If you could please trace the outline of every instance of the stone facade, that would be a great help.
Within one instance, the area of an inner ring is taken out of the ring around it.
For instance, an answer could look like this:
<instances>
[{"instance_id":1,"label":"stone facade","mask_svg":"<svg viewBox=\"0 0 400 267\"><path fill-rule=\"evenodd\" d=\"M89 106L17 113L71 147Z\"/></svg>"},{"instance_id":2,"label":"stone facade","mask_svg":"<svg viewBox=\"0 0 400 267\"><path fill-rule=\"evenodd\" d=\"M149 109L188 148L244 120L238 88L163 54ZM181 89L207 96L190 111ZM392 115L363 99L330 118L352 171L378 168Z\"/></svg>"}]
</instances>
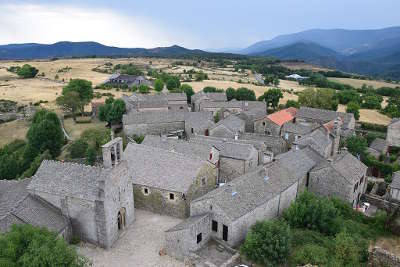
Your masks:
<instances>
[{"instance_id":1,"label":"stone facade","mask_svg":"<svg viewBox=\"0 0 400 267\"><path fill-rule=\"evenodd\" d=\"M390 124L389 125L387 131L387 135L386 140L390 146L400 147L400 118L394 118Z\"/></svg>"},{"instance_id":2,"label":"stone facade","mask_svg":"<svg viewBox=\"0 0 400 267\"><path fill-rule=\"evenodd\" d=\"M270 135L278 136L280 135L281 127L270 120L268 117L264 117L263 119L256 120L254 123L254 132L259 134L263 134Z\"/></svg>"}]
</instances>

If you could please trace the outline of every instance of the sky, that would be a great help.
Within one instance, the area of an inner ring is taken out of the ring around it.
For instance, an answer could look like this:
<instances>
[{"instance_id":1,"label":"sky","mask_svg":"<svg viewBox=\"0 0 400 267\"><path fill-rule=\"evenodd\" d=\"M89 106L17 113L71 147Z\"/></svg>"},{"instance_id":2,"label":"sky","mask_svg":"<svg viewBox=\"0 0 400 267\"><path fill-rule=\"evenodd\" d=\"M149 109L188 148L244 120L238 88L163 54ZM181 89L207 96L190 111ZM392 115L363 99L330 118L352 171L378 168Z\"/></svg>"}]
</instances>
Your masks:
<instances>
[{"instance_id":1,"label":"sky","mask_svg":"<svg viewBox=\"0 0 400 267\"><path fill-rule=\"evenodd\" d=\"M133 0L129 1L81 0L22 1L0 0L0 44L19 43L53 43L59 41L95 41L108 45L123 47L142 47L149 48L161 46L180 45L188 48L211 49L243 48L255 42L270 39L278 35L292 33L315 28L324 29L342 28L347 29L375 29L393 26L400 26L400 0L394 0L201 0Z\"/></svg>"}]
</instances>

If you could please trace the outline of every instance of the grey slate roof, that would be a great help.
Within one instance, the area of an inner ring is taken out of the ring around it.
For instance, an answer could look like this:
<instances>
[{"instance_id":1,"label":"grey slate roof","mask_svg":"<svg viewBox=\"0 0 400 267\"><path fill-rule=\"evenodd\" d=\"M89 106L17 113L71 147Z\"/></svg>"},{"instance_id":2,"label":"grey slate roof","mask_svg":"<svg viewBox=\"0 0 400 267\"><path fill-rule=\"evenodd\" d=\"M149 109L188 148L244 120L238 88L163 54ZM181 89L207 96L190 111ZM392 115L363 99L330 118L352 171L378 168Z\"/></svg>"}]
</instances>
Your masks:
<instances>
[{"instance_id":1,"label":"grey slate roof","mask_svg":"<svg viewBox=\"0 0 400 267\"><path fill-rule=\"evenodd\" d=\"M168 106L168 102L167 98L165 94L139 94L135 93L129 97L130 101L136 102L138 104L136 104L138 108L155 108L166 107Z\"/></svg>"},{"instance_id":2,"label":"grey slate roof","mask_svg":"<svg viewBox=\"0 0 400 267\"><path fill-rule=\"evenodd\" d=\"M157 188L177 192L186 193L196 178L200 169L210 163L203 160L178 153L169 151L159 148L145 145L129 143L124 152L124 156L127 161L129 172L134 184Z\"/></svg>"},{"instance_id":3,"label":"grey slate roof","mask_svg":"<svg viewBox=\"0 0 400 267\"><path fill-rule=\"evenodd\" d=\"M179 122L184 122L185 118L185 112L181 111L146 111L140 112L133 110L123 115L123 125L136 124L151 124L158 123Z\"/></svg>"},{"instance_id":4,"label":"grey slate roof","mask_svg":"<svg viewBox=\"0 0 400 267\"><path fill-rule=\"evenodd\" d=\"M314 170L318 170L326 168L330 168L331 170L335 171L343 177L347 181L352 184L356 183L366 172L367 166L355 157L350 153L346 151L342 151L333 157L331 161L326 161L321 163L314 168Z\"/></svg>"},{"instance_id":5,"label":"grey slate roof","mask_svg":"<svg viewBox=\"0 0 400 267\"><path fill-rule=\"evenodd\" d=\"M196 224L197 222L202 220L208 216L210 215L208 214L203 214L201 215L191 216L185 220L169 229L164 232L173 232L182 230L189 229L191 225Z\"/></svg>"},{"instance_id":6,"label":"grey slate roof","mask_svg":"<svg viewBox=\"0 0 400 267\"><path fill-rule=\"evenodd\" d=\"M221 156L227 157L235 159L247 160L251 158L251 156L255 153L257 153L257 150L251 145L247 144L243 144L231 142L223 142L225 143L215 144L215 148L219 150Z\"/></svg>"},{"instance_id":7,"label":"grey slate roof","mask_svg":"<svg viewBox=\"0 0 400 267\"><path fill-rule=\"evenodd\" d=\"M301 147L311 146L310 147L319 152L325 151L325 148L332 144L332 141L326 131L322 128L319 128L304 136L295 142L293 142Z\"/></svg>"},{"instance_id":8,"label":"grey slate roof","mask_svg":"<svg viewBox=\"0 0 400 267\"><path fill-rule=\"evenodd\" d=\"M392 122L388 125L393 125L399 123L400 122L400 118L394 118L390 121Z\"/></svg>"},{"instance_id":9,"label":"grey slate roof","mask_svg":"<svg viewBox=\"0 0 400 267\"><path fill-rule=\"evenodd\" d=\"M390 185L391 187L395 188L400 189L400 171L396 171L398 172L393 173L392 177L392 181Z\"/></svg>"},{"instance_id":10,"label":"grey slate roof","mask_svg":"<svg viewBox=\"0 0 400 267\"><path fill-rule=\"evenodd\" d=\"M245 121L244 121L237 116L235 115L230 115L230 116L224 119L219 121L215 126L214 128L215 128L222 125L223 126L224 126L228 129L234 133L243 130L245 126Z\"/></svg>"},{"instance_id":11,"label":"grey slate roof","mask_svg":"<svg viewBox=\"0 0 400 267\"><path fill-rule=\"evenodd\" d=\"M265 203L269 200L277 196L283 191L298 181L287 168L289 166L285 166L277 161L268 165L259 167L255 171L247 173L218 188L195 200L194 202L210 199L213 205L218 206L223 211L225 215L233 221L242 216L252 211L259 206Z\"/></svg>"},{"instance_id":12,"label":"grey slate roof","mask_svg":"<svg viewBox=\"0 0 400 267\"><path fill-rule=\"evenodd\" d=\"M291 133L302 135L307 134L311 132L317 128L321 126L321 125L317 123L307 122L300 122L294 123L292 122L288 122L283 125L282 132L286 132Z\"/></svg>"},{"instance_id":13,"label":"grey slate roof","mask_svg":"<svg viewBox=\"0 0 400 267\"><path fill-rule=\"evenodd\" d=\"M201 111L199 112L186 112L184 116L185 123L188 123L196 125L196 128L200 128L199 129L203 128L207 128L211 127L215 125L212 112Z\"/></svg>"},{"instance_id":14,"label":"grey slate roof","mask_svg":"<svg viewBox=\"0 0 400 267\"><path fill-rule=\"evenodd\" d=\"M222 102L227 101L226 93L223 92L219 93L205 93L202 91L200 91L192 96L191 99L192 103L193 103L197 100L201 98L206 99L213 101L220 101Z\"/></svg>"},{"instance_id":15,"label":"grey slate roof","mask_svg":"<svg viewBox=\"0 0 400 267\"><path fill-rule=\"evenodd\" d=\"M351 113L345 113L328 110L322 109L313 108L305 107L301 107L298 111L296 115L296 118L302 118L307 120L313 120L319 123L326 123L333 120L337 119L337 116L341 118L343 122L343 129L347 129L350 122L354 117L355 116Z\"/></svg>"},{"instance_id":16,"label":"grey slate roof","mask_svg":"<svg viewBox=\"0 0 400 267\"><path fill-rule=\"evenodd\" d=\"M378 152L382 153L383 151L387 149L388 145L387 141L385 139L377 138L370 144L370 146L369 147L377 151Z\"/></svg>"},{"instance_id":17,"label":"grey slate roof","mask_svg":"<svg viewBox=\"0 0 400 267\"><path fill-rule=\"evenodd\" d=\"M107 178L110 172L110 170L98 167L94 167L81 164L44 160L37 171L27 189L34 193L37 191L44 192L57 195L72 196L83 199L94 201L98 195L98 180Z\"/></svg>"},{"instance_id":18,"label":"grey slate roof","mask_svg":"<svg viewBox=\"0 0 400 267\"><path fill-rule=\"evenodd\" d=\"M30 194L27 189L27 185L31 182L31 179L23 179L25 180L13 181L8 181L0 180L0 231L4 232L9 230L13 224L24 224L24 223L47 228L58 233L65 229L69 224L68 219L62 215L60 210L43 200Z\"/></svg>"},{"instance_id":19,"label":"grey slate roof","mask_svg":"<svg viewBox=\"0 0 400 267\"><path fill-rule=\"evenodd\" d=\"M314 151L309 148L299 149L300 150L293 149L285 153L278 155L274 159L284 166L291 172L293 177L295 177L299 179L306 176L309 171L319 163L323 161L322 157L318 155L318 153Z\"/></svg>"}]
</instances>

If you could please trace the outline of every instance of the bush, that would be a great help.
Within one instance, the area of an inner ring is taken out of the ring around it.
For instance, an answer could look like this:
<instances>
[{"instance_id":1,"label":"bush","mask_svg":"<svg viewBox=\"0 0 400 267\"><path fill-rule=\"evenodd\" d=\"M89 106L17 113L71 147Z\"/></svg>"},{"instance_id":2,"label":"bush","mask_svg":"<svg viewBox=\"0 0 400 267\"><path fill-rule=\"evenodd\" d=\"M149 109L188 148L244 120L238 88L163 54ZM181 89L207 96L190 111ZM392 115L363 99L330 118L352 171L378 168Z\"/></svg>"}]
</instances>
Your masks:
<instances>
[{"instance_id":1,"label":"bush","mask_svg":"<svg viewBox=\"0 0 400 267\"><path fill-rule=\"evenodd\" d=\"M84 158L86 154L86 152L88 148L88 143L85 141L81 139L79 139L75 141L69 146L68 150L71 158L75 159L76 158Z\"/></svg>"},{"instance_id":2,"label":"bush","mask_svg":"<svg viewBox=\"0 0 400 267\"><path fill-rule=\"evenodd\" d=\"M187 102L190 103L191 101L191 96L194 95L194 91L190 85L186 84L182 84L180 88L180 90L186 94L187 98Z\"/></svg>"},{"instance_id":3,"label":"bush","mask_svg":"<svg viewBox=\"0 0 400 267\"><path fill-rule=\"evenodd\" d=\"M387 126L383 125L376 124L363 122L360 122L361 126L361 129L366 130L368 130L382 132L386 133L387 131Z\"/></svg>"},{"instance_id":4,"label":"bush","mask_svg":"<svg viewBox=\"0 0 400 267\"><path fill-rule=\"evenodd\" d=\"M17 70L17 75L24 79L27 78L34 78L37 74L39 70L32 66L28 64L24 64L22 67Z\"/></svg>"},{"instance_id":5,"label":"bush","mask_svg":"<svg viewBox=\"0 0 400 267\"><path fill-rule=\"evenodd\" d=\"M308 192L303 192L299 197L284 213L284 217L291 227L302 228L307 228L311 230L315 230L325 234L331 235L337 233L340 228L339 221L337 218L339 214L337 210L332 203L332 202L325 198L318 197L313 194Z\"/></svg>"},{"instance_id":6,"label":"bush","mask_svg":"<svg viewBox=\"0 0 400 267\"><path fill-rule=\"evenodd\" d=\"M305 245L296 250L293 256L293 258L292 263L297 266L302 266L308 264L316 265L319 266L323 266L327 264L328 262L328 250L324 247L313 244L305 244Z\"/></svg>"},{"instance_id":7,"label":"bush","mask_svg":"<svg viewBox=\"0 0 400 267\"><path fill-rule=\"evenodd\" d=\"M162 80L160 79L156 79L154 83L154 88L157 92L161 92L163 90L164 84Z\"/></svg>"},{"instance_id":8,"label":"bush","mask_svg":"<svg viewBox=\"0 0 400 267\"><path fill-rule=\"evenodd\" d=\"M110 141L111 137L109 129L101 127L102 128L97 128L89 129L85 130L81 135L81 140L85 141L88 145L94 148L98 151L100 151L101 146L105 144Z\"/></svg>"},{"instance_id":9,"label":"bush","mask_svg":"<svg viewBox=\"0 0 400 267\"><path fill-rule=\"evenodd\" d=\"M144 84L140 85L138 89L139 91L139 93L144 94L148 94L150 92L150 88L146 85L142 85Z\"/></svg>"},{"instance_id":10,"label":"bush","mask_svg":"<svg viewBox=\"0 0 400 267\"><path fill-rule=\"evenodd\" d=\"M346 111L348 113L353 113L355 119L358 120L359 120L360 116L360 111L359 113L360 105L358 103L354 102L349 102L347 106Z\"/></svg>"},{"instance_id":11,"label":"bush","mask_svg":"<svg viewBox=\"0 0 400 267\"><path fill-rule=\"evenodd\" d=\"M208 93L212 93L219 92L221 93L225 91L222 89L218 89L214 87L208 86L203 88L203 92Z\"/></svg>"},{"instance_id":12,"label":"bush","mask_svg":"<svg viewBox=\"0 0 400 267\"><path fill-rule=\"evenodd\" d=\"M93 166L95 164L97 155L96 149L93 147L91 146L87 149L86 154L86 162L88 165L92 165Z\"/></svg>"},{"instance_id":13,"label":"bush","mask_svg":"<svg viewBox=\"0 0 400 267\"><path fill-rule=\"evenodd\" d=\"M78 255L76 251L71 246L70 248L62 238L57 237L57 234L49 231L43 228L34 227L28 224L21 224L17 225L13 225L10 232L0 235L0 266L53 266L80 267L89 266L88 260Z\"/></svg>"},{"instance_id":14,"label":"bush","mask_svg":"<svg viewBox=\"0 0 400 267\"><path fill-rule=\"evenodd\" d=\"M354 239L346 232L340 232L335 238L335 258L338 264L339 262L340 266L360 266L360 252Z\"/></svg>"},{"instance_id":15,"label":"bush","mask_svg":"<svg viewBox=\"0 0 400 267\"><path fill-rule=\"evenodd\" d=\"M240 251L246 258L257 263L268 266L280 264L284 263L289 254L290 250L291 233L288 224L283 221L275 221L261 221L252 226L243 245L241 246Z\"/></svg>"}]
</instances>

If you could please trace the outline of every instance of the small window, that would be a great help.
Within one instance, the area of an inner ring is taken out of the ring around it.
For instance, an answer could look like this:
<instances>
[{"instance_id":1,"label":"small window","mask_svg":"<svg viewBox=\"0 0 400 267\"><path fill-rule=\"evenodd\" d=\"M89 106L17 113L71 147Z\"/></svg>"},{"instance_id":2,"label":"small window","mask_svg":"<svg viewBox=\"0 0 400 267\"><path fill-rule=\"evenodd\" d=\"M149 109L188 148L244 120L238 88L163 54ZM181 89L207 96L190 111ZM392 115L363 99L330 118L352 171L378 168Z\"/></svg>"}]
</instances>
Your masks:
<instances>
[{"instance_id":1,"label":"small window","mask_svg":"<svg viewBox=\"0 0 400 267\"><path fill-rule=\"evenodd\" d=\"M191 133L193 134L194 133L194 129L192 127L191 129Z\"/></svg>"},{"instance_id":2,"label":"small window","mask_svg":"<svg viewBox=\"0 0 400 267\"><path fill-rule=\"evenodd\" d=\"M263 122L263 126L267 125L265 124L267 123Z\"/></svg>"},{"instance_id":3,"label":"small window","mask_svg":"<svg viewBox=\"0 0 400 267\"><path fill-rule=\"evenodd\" d=\"M179 109L183 110L181 109L183 109L182 105Z\"/></svg>"},{"instance_id":4,"label":"small window","mask_svg":"<svg viewBox=\"0 0 400 267\"><path fill-rule=\"evenodd\" d=\"M145 195L148 195L149 193L149 189L148 188L144 188L143 192L144 192Z\"/></svg>"},{"instance_id":5,"label":"small window","mask_svg":"<svg viewBox=\"0 0 400 267\"><path fill-rule=\"evenodd\" d=\"M175 197L174 193L169 193L169 198L170 200L174 200L175 198Z\"/></svg>"},{"instance_id":6,"label":"small window","mask_svg":"<svg viewBox=\"0 0 400 267\"><path fill-rule=\"evenodd\" d=\"M214 220L212 220L212 231L217 232L218 232L218 222Z\"/></svg>"},{"instance_id":7,"label":"small window","mask_svg":"<svg viewBox=\"0 0 400 267\"><path fill-rule=\"evenodd\" d=\"M214 209L213 208L212 204L211 206L210 204L210 210Z\"/></svg>"},{"instance_id":8,"label":"small window","mask_svg":"<svg viewBox=\"0 0 400 267\"><path fill-rule=\"evenodd\" d=\"M201 179L202 186L205 186L206 184L206 179L204 178Z\"/></svg>"},{"instance_id":9,"label":"small window","mask_svg":"<svg viewBox=\"0 0 400 267\"><path fill-rule=\"evenodd\" d=\"M197 236L197 244L201 242L202 240L202 233L199 233Z\"/></svg>"},{"instance_id":10,"label":"small window","mask_svg":"<svg viewBox=\"0 0 400 267\"><path fill-rule=\"evenodd\" d=\"M285 140L288 140L289 138L289 137L288 133L285 133Z\"/></svg>"}]
</instances>

